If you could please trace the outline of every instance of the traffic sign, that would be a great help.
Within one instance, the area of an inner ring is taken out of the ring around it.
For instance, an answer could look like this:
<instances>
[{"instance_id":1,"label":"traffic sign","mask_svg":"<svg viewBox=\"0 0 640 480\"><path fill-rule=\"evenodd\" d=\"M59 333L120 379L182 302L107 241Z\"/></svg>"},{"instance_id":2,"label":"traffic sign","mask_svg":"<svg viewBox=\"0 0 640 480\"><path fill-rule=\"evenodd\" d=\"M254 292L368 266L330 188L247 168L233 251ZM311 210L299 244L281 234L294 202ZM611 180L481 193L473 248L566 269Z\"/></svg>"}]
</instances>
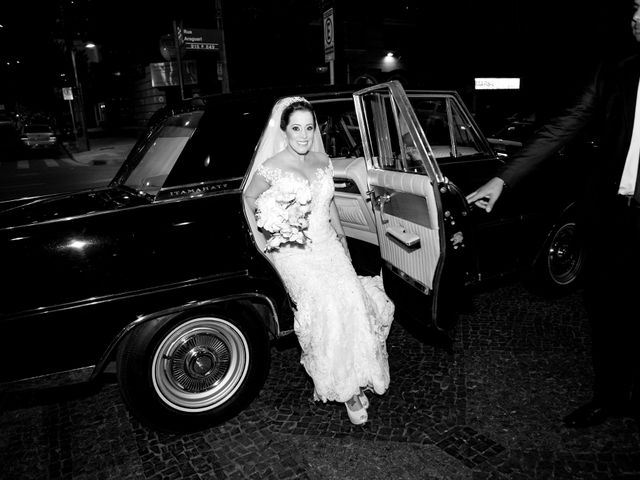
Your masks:
<instances>
[{"instance_id":1,"label":"traffic sign","mask_svg":"<svg viewBox=\"0 0 640 480\"><path fill-rule=\"evenodd\" d=\"M335 32L334 23L333 8L330 8L323 13L324 48L325 56L325 62L335 61Z\"/></svg>"},{"instance_id":2,"label":"traffic sign","mask_svg":"<svg viewBox=\"0 0 640 480\"><path fill-rule=\"evenodd\" d=\"M73 95L72 88L70 87L63 87L62 89L63 99L66 100L73 100Z\"/></svg>"}]
</instances>

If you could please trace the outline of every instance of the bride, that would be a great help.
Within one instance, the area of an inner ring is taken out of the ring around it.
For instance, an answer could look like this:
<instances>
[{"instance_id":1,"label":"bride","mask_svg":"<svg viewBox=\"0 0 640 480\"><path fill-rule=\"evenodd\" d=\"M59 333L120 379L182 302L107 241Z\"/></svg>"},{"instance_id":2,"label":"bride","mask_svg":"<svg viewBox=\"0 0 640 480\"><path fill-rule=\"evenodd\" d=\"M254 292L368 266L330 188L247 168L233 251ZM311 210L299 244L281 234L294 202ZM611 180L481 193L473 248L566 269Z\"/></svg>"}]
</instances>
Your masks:
<instances>
[{"instance_id":1,"label":"bride","mask_svg":"<svg viewBox=\"0 0 640 480\"><path fill-rule=\"evenodd\" d=\"M334 190L332 165L324 150L312 105L302 97L286 97L276 103L257 150L244 194L245 200L266 237L266 250L296 306L294 329L302 349L301 361L314 384L314 398L318 400L344 402L351 422L360 426L368 420L367 409L369 405L365 389L382 395L387 389L390 381L386 340L393 318L394 306L383 291L381 277L359 277L353 268L346 240L333 198Z\"/></svg>"}]
</instances>

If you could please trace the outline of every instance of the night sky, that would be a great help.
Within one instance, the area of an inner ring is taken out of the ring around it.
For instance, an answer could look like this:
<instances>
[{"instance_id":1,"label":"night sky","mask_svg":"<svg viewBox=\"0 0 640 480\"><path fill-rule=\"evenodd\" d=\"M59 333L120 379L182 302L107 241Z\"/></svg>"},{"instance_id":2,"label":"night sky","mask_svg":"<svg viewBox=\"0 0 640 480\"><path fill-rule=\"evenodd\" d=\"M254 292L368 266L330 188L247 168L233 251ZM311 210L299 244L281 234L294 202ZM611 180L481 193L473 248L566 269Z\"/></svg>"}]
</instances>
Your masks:
<instances>
[{"instance_id":1,"label":"night sky","mask_svg":"<svg viewBox=\"0 0 640 480\"><path fill-rule=\"evenodd\" d=\"M542 96L562 96L580 83L591 67L602 57L627 55L634 49L629 27L633 4L631 0L593 0L587 3L574 0L460 0L456 2L411 0L390 2L350 0L350 8L362 8L363 15L386 16L390 8L407 7L421 27L404 51L414 64L428 65L432 72L447 72L449 76L423 75L419 86L459 88L471 76L521 76L527 78L529 88ZM0 15L0 92L0 101L8 103L17 95L23 103L48 103L52 86L64 86L61 74L70 72L69 57L53 40L66 34L100 44L103 61L100 66L105 72L125 71L133 65L164 61L160 54L159 37L171 32L172 20L182 20L185 25L197 28L216 28L215 1L162 2L143 0L74 0L40 0L28 2L12 2L11 11L4 8ZM231 88L303 83L309 70L323 64L322 35L319 22L324 3L318 0L287 0L269 1L223 0ZM66 24L56 23L62 3L66 9ZM452 85L437 84L444 79Z\"/></svg>"}]
</instances>

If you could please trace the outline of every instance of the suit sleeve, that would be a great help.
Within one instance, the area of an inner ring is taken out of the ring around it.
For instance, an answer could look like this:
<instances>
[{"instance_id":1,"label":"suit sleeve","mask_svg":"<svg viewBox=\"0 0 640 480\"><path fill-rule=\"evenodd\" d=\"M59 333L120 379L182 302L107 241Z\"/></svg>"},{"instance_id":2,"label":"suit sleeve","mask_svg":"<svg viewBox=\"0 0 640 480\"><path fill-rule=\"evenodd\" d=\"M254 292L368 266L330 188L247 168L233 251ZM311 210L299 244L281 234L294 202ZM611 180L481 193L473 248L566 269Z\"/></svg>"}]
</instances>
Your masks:
<instances>
[{"instance_id":1,"label":"suit sleeve","mask_svg":"<svg viewBox=\"0 0 640 480\"><path fill-rule=\"evenodd\" d=\"M540 128L535 133L522 149L508 163L498 175L510 187L514 187L524 178L539 168L565 145L575 138L592 120L598 107L601 84L602 67L600 67L578 97L572 106Z\"/></svg>"}]
</instances>

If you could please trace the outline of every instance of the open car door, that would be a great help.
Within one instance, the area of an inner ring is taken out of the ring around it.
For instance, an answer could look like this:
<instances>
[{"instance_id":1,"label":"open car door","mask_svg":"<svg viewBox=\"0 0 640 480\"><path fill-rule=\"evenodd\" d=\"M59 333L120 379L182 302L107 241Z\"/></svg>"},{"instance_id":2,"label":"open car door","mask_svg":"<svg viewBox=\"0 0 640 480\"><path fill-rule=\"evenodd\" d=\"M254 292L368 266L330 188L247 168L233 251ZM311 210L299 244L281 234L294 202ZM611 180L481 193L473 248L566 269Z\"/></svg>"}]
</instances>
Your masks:
<instances>
[{"instance_id":1,"label":"open car door","mask_svg":"<svg viewBox=\"0 0 640 480\"><path fill-rule=\"evenodd\" d=\"M443 204L451 201L450 186L441 173L423 130L401 85L395 81L369 87L353 94L367 169L367 181L376 225L382 264L385 289L397 307L423 327L434 327L441 331L449 324L445 322L445 293L451 297L457 283L456 278L461 278L460 272L447 272L445 265L448 242L456 249L464 245L462 229L453 222L453 233L451 223L454 216L449 205L445 213ZM458 212L463 212L460 199L459 195L454 198L458 205ZM447 278L454 279L445 286L443 280Z\"/></svg>"}]
</instances>

